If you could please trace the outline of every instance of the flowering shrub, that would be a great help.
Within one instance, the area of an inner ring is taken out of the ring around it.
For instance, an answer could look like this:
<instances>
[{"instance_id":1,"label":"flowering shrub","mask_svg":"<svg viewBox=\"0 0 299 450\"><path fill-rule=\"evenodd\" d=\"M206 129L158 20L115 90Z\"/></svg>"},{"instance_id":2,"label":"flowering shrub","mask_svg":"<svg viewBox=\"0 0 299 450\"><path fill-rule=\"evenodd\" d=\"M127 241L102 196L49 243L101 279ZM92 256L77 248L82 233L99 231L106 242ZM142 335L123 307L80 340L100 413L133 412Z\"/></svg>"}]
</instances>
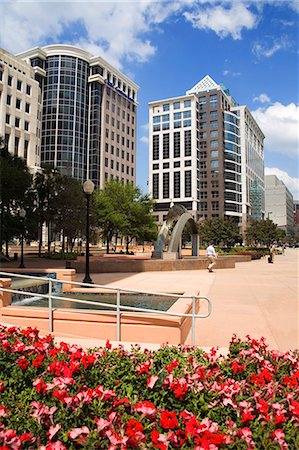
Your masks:
<instances>
[{"instance_id":1,"label":"flowering shrub","mask_svg":"<svg viewBox=\"0 0 299 450\"><path fill-rule=\"evenodd\" d=\"M0 450L37 449L44 450L85 449L170 449L174 448L204 450L231 449L299 449L299 401L298 394L299 370L298 351L288 352L270 351L263 338L258 341L248 337L244 342L233 336L227 356L217 356L216 349L206 353L195 347L185 346L172 347L164 346L157 351L142 350L136 345L128 352L121 346L113 349L108 340L105 347L85 352L78 346L62 343L55 345L51 336L39 337L37 329L7 328L0 325Z\"/></svg>"}]
</instances>

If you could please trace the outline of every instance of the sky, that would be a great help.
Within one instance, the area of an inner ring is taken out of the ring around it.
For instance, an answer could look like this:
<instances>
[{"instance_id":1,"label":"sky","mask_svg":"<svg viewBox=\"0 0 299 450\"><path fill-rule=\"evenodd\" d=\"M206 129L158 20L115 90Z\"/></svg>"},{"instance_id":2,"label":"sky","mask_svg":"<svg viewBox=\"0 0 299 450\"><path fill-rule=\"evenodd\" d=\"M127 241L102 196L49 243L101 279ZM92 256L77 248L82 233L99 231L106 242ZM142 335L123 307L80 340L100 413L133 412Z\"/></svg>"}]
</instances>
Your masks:
<instances>
[{"instance_id":1,"label":"sky","mask_svg":"<svg viewBox=\"0 0 299 450\"><path fill-rule=\"evenodd\" d=\"M299 199L298 151L299 115L298 86L298 28L299 0L240 0L208 1L204 0L158 1L147 0L117 1L44 1L0 0L0 46L14 54L33 47L60 43L76 45L104 58L139 85L137 121L137 185L146 193L148 177L148 102L182 95L208 74L218 83L224 83L238 103L249 108L265 135L265 174L274 174L286 184L295 199Z\"/></svg>"}]
</instances>

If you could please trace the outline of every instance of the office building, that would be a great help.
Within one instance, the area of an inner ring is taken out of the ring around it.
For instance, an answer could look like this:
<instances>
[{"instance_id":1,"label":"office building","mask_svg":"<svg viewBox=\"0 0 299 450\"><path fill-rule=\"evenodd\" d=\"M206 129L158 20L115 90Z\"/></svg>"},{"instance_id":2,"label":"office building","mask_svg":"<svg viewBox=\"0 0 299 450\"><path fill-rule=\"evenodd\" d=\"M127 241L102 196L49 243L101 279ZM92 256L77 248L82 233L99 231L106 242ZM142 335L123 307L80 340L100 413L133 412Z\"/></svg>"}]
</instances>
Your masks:
<instances>
[{"instance_id":1,"label":"office building","mask_svg":"<svg viewBox=\"0 0 299 450\"><path fill-rule=\"evenodd\" d=\"M162 222L169 208L176 203L186 207L195 218L230 217L237 222L244 232L249 218L264 217L264 182L263 178L264 166L263 144L264 136L251 114L245 106L239 106L224 86L215 82L208 74L183 96L150 102L149 107L149 143L150 147L149 158L149 190L156 203L155 214L158 221Z\"/></svg>"},{"instance_id":2,"label":"office building","mask_svg":"<svg viewBox=\"0 0 299 450\"><path fill-rule=\"evenodd\" d=\"M72 176L81 181L90 178L96 186L102 188L106 180L114 178L125 183L135 184L136 176L136 115L138 86L101 57L95 56L86 51L71 45L48 45L41 48L37 47L21 53L17 57L31 66L41 89L42 101L41 164L55 167L62 173Z\"/></svg>"},{"instance_id":3,"label":"office building","mask_svg":"<svg viewBox=\"0 0 299 450\"><path fill-rule=\"evenodd\" d=\"M286 232L287 236L294 236L294 204L293 197L291 193L283 182L275 175L265 175L265 211L266 217L270 218L280 228Z\"/></svg>"},{"instance_id":4,"label":"office building","mask_svg":"<svg viewBox=\"0 0 299 450\"><path fill-rule=\"evenodd\" d=\"M0 135L4 138L10 153L24 159L32 172L36 171L40 165L40 148L41 126L41 96L39 84L35 79L34 70L27 64L1 48L0 50Z\"/></svg>"}]
</instances>

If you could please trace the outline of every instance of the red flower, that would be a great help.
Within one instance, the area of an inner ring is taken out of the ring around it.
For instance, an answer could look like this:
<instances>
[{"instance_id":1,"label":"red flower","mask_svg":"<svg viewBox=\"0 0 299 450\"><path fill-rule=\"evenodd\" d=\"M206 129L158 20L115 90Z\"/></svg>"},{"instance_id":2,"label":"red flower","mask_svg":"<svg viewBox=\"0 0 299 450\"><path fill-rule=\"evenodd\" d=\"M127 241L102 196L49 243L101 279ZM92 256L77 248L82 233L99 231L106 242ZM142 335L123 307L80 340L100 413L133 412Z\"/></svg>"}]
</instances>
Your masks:
<instances>
[{"instance_id":1,"label":"red flower","mask_svg":"<svg viewBox=\"0 0 299 450\"><path fill-rule=\"evenodd\" d=\"M28 360L23 356L22 356L18 359L17 363L21 370L25 371L28 368L29 364Z\"/></svg>"},{"instance_id":2,"label":"red flower","mask_svg":"<svg viewBox=\"0 0 299 450\"><path fill-rule=\"evenodd\" d=\"M33 436L34 435L30 432L26 433L23 433L19 438L21 442L21 443L26 442L30 442L32 440Z\"/></svg>"},{"instance_id":3,"label":"red flower","mask_svg":"<svg viewBox=\"0 0 299 450\"><path fill-rule=\"evenodd\" d=\"M175 359L167 366L166 367L166 371L167 369L168 373L171 373L173 369L174 369L179 366L179 362Z\"/></svg>"},{"instance_id":4,"label":"red flower","mask_svg":"<svg viewBox=\"0 0 299 450\"><path fill-rule=\"evenodd\" d=\"M151 434L151 436L154 448L157 448L161 450L165 450L167 449L167 445L165 445L162 441L161 436L163 436L164 435L160 435L158 431L155 429L154 429Z\"/></svg>"},{"instance_id":5,"label":"red flower","mask_svg":"<svg viewBox=\"0 0 299 450\"><path fill-rule=\"evenodd\" d=\"M187 423L185 430L186 435L189 439L190 435L192 438L196 434L199 427L199 424L195 416L193 416Z\"/></svg>"},{"instance_id":6,"label":"red flower","mask_svg":"<svg viewBox=\"0 0 299 450\"><path fill-rule=\"evenodd\" d=\"M95 362L96 358L94 355L84 355L81 359L81 363L85 369L92 365Z\"/></svg>"},{"instance_id":7,"label":"red flower","mask_svg":"<svg viewBox=\"0 0 299 450\"><path fill-rule=\"evenodd\" d=\"M105 347L106 345L106 348L110 350L112 347L112 346L108 339L106 341Z\"/></svg>"},{"instance_id":8,"label":"red flower","mask_svg":"<svg viewBox=\"0 0 299 450\"><path fill-rule=\"evenodd\" d=\"M176 417L176 412L164 411L161 413L160 420L160 424L163 428L168 429L173 429L178 427L178 421Z\"/></svg>"},{"instance_id":9,"label":"red flower","mask_svg":"<svg viewBox=\"0 0 299 450\"><path fill-rule=\"evenodd\" d=\"M173 390L175 397L179 399L179 400L183 400L186 396L188 391L188 386L187 381L183 378L180 379L170 384L170 389Z\"/></svg>"},{"instance_id":10,"label":"red flower","mask_svg":"<svg viewBox=\"0 0 299 450\"><path fill-rule=\"evenodd\" d=\"M42 365L44 360L44 356L43 355L39 355L32 361L32 365L37 368L41 366Z\"/></svg>"},{"instance_id":11,"label":"red flower","mask_svg":"<svg viewBox=\"0 0 299 450\"><path fill-rule=\"evenodd\" d=\"M254 416L253 416L250 411L245 411L241 413L242 419L241 418L241 423L247 422L252 420L253 418L254 420Z\"/></svg>"},{"instance_id":12,"label":"red flower","mask_svg":"<svg viewBox=\"0 0 299 450\"><path fill-rule=\"evenodd\" d=\"M126 434L131 437L134 437L136 433L141 432L143 432L143 425L138 421L133 418L130 418L128 421L126 429Z\"/></svg>"}]
</instances>

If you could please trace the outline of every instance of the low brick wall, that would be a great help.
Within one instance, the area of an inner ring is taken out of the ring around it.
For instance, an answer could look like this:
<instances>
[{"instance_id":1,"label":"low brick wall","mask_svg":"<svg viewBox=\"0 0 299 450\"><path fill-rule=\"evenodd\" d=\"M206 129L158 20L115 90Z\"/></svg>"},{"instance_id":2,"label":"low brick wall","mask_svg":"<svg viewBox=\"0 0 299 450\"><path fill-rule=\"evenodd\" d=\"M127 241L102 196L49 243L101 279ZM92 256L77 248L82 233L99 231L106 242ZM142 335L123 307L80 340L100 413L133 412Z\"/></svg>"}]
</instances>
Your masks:
<instances>
[{"instance_id":1,"label":"low brick wall","mask_svg":"<svg viewBox=\"0 0 299 450\"><path fill-rule=\"evenodd\" d=\"M131 259L127 258L126 260L118 259L115 255L115 258L104 258L90 257L90 273L117 273L122 272L124 273L131 272L164 271L189 270L207 270L208 262L205 257L201 258L192 258L173 260L154 260L156 259L147 260ZM79 273L84 273L85 269L85 257L80 257L75 261L66 261L66 267L75 269ZM217 264L216 269L235 268L235 259L231 257L219 257L217 260Z\"/></svg>"}]
</instances>

